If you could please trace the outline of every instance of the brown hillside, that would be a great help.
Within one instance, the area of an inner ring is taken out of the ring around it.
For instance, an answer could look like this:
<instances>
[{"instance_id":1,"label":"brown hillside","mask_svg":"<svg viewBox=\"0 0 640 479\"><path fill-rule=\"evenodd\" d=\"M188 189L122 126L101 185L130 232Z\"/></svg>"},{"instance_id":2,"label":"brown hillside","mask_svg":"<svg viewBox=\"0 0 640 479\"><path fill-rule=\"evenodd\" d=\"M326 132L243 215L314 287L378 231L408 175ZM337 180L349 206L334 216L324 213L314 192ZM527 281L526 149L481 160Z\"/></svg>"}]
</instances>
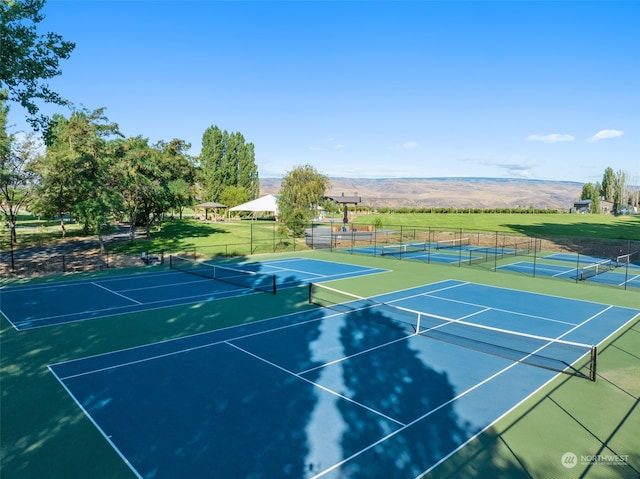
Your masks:
<instances>
[{"instance_id":1,"label":"brown hillside","mask_svg":"<svg viewBox=\"0 0 640 479\"><path fill-rule=\"evenodd\" d=\"M443 207L466 208L516 208L514 207L568 210L579 197L582 190L582 184L571 182L507 179L477 178L395 178L377 179L355 178L330 178L331 184L329 195L362 196L363 205L375 207ZM281 178L267 178L260 180L261 194L277 194L280 187Z\"/></svg>"}]
</instances>

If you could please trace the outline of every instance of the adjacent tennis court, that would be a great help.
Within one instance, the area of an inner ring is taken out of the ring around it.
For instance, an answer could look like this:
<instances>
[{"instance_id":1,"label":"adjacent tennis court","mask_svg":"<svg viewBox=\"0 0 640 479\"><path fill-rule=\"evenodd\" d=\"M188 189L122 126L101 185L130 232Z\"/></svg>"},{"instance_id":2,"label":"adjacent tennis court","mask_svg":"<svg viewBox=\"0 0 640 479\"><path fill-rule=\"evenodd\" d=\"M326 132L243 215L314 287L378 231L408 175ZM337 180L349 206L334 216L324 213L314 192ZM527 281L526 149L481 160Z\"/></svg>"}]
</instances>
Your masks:
<instances>
[{"instance_id":1,"label":"adjacent tennis court","mask_svg":"<svg viewBox=\"0 0 640 479\"><path fill-rule=\"evenodd\" d=\"M516 262L499 266L498 265L497 270L518 272L529 275L537 275L568 279L574 281L586 281L615 286L622 287L640 288L640 266L630 264L625 266L616 268L604 260L596 258L594 263L583 263L583 266L577 267L568 263L564 263L552 264L548 262L538 263L527 261Z\"/></svg>"},{"instance_id":2,"label":"adjacent tennis court","mask_svg":"<svg viewBox=\"0 0 640 479\"><path fill-rule=\"evenodd\" d=\"M93 279L26 286L10 287L0 289L2 297L1 312L18 330L47 326L133 312L138 312L259 292L275 293L277 289L295 286L312 281L317 282L380 273L385 270L304 258L290 258L260 262L250 262L220 265L197 262L184 258L172 257L171 269L124 276L110 276Z\"/></svg>"},{"instance_id":3,"label":"adjacent tennis court","mask_svg":"<svg viewBox=\"0 0 640 479\"><path fill-rule=\"evenodd\" d=\"M449 279L372 298L361 298L319 285L310 286L310 301L325 306L239 326L52 365L50 369L139 478L210 477L213 470L218 477L338 478L345 477L413 478L431 470L554 377L558 370L585 377L593 366L592 347L632 320L640 310L532 293Z\"/></svg>"},{"instance_id":4,"label":"adjacent tennis court","mask_svg":"<svg viewBox=\"0 0 640 479\"><path fill-rule=\"evenodd\" d=\"M530 252L536 246L534 241L498 247L479 246L471 244L470 238L460 238L456 239L444 240L435 242L423 241L418 241L384 244L380 244L352 247L341 251L371 256L381 256L419 261L430 263L442 263L449 264L472 263L480 261L486 261L490 258L496 258L513 257Z\"/></svg>"},{"instance_id":5,"label":"adjacent tennis court","mask_svg":"<svg viewBox=\"0 0 640 479\"><path fill-rule=\"evenodd\" d=\"M496 270L516 272L533 276L540 275L579 281L587 281L624 288L640 288L640 265L630 261L637 253L621 255L615 258L607 258L567 253L557 253L539 256L539 263L531 253L537 246L535 242L526 242L510 247L484 247L471 244L469 237L433 242L418 241L354 247L343 250L350 253L371 256L381 256L430 263L438 263L462 265L466 264L493 263ZM527 255L534 259L529 261L512 261L518 255Z\"/></svg>"}]
</instances>

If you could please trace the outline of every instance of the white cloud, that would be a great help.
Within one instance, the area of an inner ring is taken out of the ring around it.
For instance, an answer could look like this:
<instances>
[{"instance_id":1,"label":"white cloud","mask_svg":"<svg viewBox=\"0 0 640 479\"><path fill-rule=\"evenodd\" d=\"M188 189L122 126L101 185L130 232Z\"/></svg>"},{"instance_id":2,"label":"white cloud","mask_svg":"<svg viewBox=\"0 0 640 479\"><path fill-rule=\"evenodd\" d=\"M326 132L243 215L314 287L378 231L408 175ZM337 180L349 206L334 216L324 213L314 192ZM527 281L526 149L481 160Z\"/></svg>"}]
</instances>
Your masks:
<instances>
[{"instance_id":1,"label":"white cloud","mask_svg":"<svg viewBox=\"0 0 640 479\"><path fill-rule=\"evenodd\" d=\"M601 130L586 140L588 142L596 142L602 140L615 138L620 137L625 133L619 130Z\"/></svg>"},{"instance_id":2,"label":"white cloud","mask_svg":"<svg viewBox=\"0 0 640 479\"><path fill-rule=\"evenodd\" d=\"M550 134L546 135L532 134L525 139L528 141L537 141L546 143L550 143L569 142L575 140L574 136L567 134Z\"/></svg>"},{"instance_id":3,"label":"white cloud","mask_svg":"<svg viewBox=\"0 0 640 479\"><path fill-rule=\"evenodd\" d=\"M405 149L411 149L419 147L418 143L409 141L402 144L396 144L388 147L387 149L395 151L397 151Z\"/></svg>"}]
</instances>

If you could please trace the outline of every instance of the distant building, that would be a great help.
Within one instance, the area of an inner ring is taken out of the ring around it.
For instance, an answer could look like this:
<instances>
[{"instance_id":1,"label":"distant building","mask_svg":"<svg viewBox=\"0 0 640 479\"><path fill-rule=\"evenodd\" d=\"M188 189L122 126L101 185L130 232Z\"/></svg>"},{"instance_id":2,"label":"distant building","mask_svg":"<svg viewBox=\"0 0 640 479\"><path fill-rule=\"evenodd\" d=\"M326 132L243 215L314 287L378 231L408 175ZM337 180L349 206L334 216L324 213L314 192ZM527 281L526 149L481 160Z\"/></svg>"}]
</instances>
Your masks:
<instances>
[{"instance_id":1,"label":"distant building","mask_svg":"<svg viewBox=\"0 0 640 479\"><path fill-rule=\"evenodd\" d=\"M614 203L610 201L608 201L601 199L600 202L600 209L601 213L606 214L611 214L615 213L614 210Z\"/></svg>"},{"instance_id":2,"label":"distant building","mask_svg":"<svg viewBox=\"0 0 640 479\"><path fill-rule=\"evenodd\" d=\"M586 199L588 200L581 200L574 202L574 203L572 211L579 214L590 213L591 211L591 206L592 200L590 199Z\"/></svg>"},{"instance_id":3,"label":"distant building","mask_svg":"<svg viewBox=\"0 0 640 479\"><path fill-rule=\"evenodd\" d=\"M573 209L572 207L571 212L582 214L591 212L591 208L592 200L589 199L585 200L581 200L574 202ZM599 201L601 214L610 214L614 213L614 203L610 201L600 199Z\"/></svg>"}]
</instances>

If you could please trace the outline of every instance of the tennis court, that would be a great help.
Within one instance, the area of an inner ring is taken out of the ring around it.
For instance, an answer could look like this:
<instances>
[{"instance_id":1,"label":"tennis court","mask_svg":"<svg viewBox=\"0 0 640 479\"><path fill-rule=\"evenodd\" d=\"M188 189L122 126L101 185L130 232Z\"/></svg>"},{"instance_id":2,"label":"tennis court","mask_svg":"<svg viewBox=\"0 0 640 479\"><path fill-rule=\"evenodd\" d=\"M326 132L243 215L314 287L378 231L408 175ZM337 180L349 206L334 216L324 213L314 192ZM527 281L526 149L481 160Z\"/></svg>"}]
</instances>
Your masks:
<instances>
[{"instance_id":1,"label":"tennis court","mask_svg":"<svg viewBox=\"0 0 640 479\"><path fill-rule=\"evenodd\" d=\"M637 316L636 309L520 291L456 280L447 280L377 296L372 302L314 284L310 289L311 301L327 306L234 327L52 365L50 369L138 478L210 477L213 470L218 477L338 478L347 477L415 478L435 467L558 374L546 362L535 368L524 361L554 348L539 344L531 351L524 337L550 338L561 344L596 345ZM477 345L464 347L429 331L448 329L449 325L491 333L500 353ZM573 364L567 369L580 376L589 358L578 349L561 347L554 362ZM503 349L520 349L521 359L506 359ZM504 344L499 330L513 331L511 340ZM446 321L447 327L429 326L429 319Z\"/></svg>"},{"instance_id":2,"label":"tennis court","mask_svg":"<svg viewBox=\"0 0 640 479\"><path fill-rule=\"evenodd\" d=\"M9 287L0 289L2 314L19 330L48 326L120 314L145 311L260 292L275 293L277 289L295 286L311 281L317 282L379 273L385 270L305 258L291 258L260 262L248 262L214 266L174 257L171 270L152 270L143 274L120 276L109 276L91 279L26 286Z\"/></svg>"},{"instance_id":3,"label":"tennis court","mask_svg":"<svg viewBox=\"0 0 640 479\"><path fill-rule=\"evenodd\" d=\"M468 241L445 240L437 242L426 242L422 241L353 247L342 251L370 256L382 256L400 259L406 259L431 263L458 264L471 263L488 260L488 258L516 256L528 251L524 245L519 249L511 247L491 247L472 245Z\"/></svg>"},{"instance_id":4,"label":"tennis court","mask_svg":"<svg viewBox=\"0 0 640 479\"><path fill-rule=\"evenodd\" d=\"M537 275L568 279L573 281L581 280L620 287L640 288L640 266L632 264L617 268L608 266L599 270L597 269L601 264L602 259L597 259L597 261L592 263L583 263L583 266L576 267L575 264L565 263L552 264L547 262L543 263L537 263L525 261L512 263L503 265L497 267L498 270L517 272L529 275ZM552 259L559 261L556 257Z\"/></svg>"}]
</instances>

